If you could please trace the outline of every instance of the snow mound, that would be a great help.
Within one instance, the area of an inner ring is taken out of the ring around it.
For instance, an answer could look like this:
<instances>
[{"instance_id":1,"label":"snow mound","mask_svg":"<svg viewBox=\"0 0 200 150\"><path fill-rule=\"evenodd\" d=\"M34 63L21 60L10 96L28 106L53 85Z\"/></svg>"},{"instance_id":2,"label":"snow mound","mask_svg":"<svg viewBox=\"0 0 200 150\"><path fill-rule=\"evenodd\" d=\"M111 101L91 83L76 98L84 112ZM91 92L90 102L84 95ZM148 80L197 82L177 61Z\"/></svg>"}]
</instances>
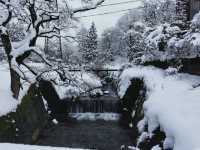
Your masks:
<instances>
[{"instance_id":1,"label":"snow mound","mask_svg":"<svg viewBox=\"0 0 200 150\"><path fill-rule=\"evenodd\" d=\"M143 106L144 107L145 121L148 126L148 134L151 135L156 128L160 127L161 130L165 132L166 136L164 143L164 147L168 148L172 148L175 150L195 150L200 149L200 136L199 132L200 128L200 118L199 120L200 112L200 87L198 86L200 82L200 77L187 74L175 74L171 75L166 71L152 67L132 66L134 67L124 70L120 77L119 88L118 94L122 99L127 89L131 83L131 79L136 78L141 78L145 83L147 90L147 98ZM154 149L160 149L155 146Z\"/></svg>"},{"instance_id":2,"label":"snow mound","mask_svg":"<svg viewBox=\"0 0 200 150\"><path fill-rule=\"evenodd\" d=\"M64 148L53 147L45 146L36 146L30 145L16 144L4 143L0 143L0 149L3 150L82 150L84 149L80 149Z\"/></svg>"}]
</instances>

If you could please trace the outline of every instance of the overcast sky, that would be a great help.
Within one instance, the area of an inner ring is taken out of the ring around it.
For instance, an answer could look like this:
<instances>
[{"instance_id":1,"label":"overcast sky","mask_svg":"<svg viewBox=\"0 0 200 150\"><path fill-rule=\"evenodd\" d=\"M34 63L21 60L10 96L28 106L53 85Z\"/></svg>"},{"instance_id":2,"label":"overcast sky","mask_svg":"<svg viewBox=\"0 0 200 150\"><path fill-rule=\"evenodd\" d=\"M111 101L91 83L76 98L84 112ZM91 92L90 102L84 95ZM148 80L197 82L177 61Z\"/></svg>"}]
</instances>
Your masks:
<instances>
[{"instance_id":1,"label":"overcast sky","mask_svg":"<svg viewBox=\"0 0 200 150\"><path fill-rule=\"evenodd\" d=\"M114 26L119 18L124 14L128 12L129 11L124 11L126 12L121 12L110 14L99 16L88 17L84 17L80 19L81 23L86 27L89 28L92 22L94 21L95 23L99 34L101 34L103 30L109 27L110 27ZM120 10L136 8L141 6L142 5L140 0L136 1L138 2L133 2L137 0L107 0L102 4L104 5L116 3L123 2L132 1L132 2L124 4L117 5L111 6L100 7L94 10L92 10L82 13L76 14L76 16L85 16L102 13L116 11L120 11Z\"/></svg>"}]
</instances>

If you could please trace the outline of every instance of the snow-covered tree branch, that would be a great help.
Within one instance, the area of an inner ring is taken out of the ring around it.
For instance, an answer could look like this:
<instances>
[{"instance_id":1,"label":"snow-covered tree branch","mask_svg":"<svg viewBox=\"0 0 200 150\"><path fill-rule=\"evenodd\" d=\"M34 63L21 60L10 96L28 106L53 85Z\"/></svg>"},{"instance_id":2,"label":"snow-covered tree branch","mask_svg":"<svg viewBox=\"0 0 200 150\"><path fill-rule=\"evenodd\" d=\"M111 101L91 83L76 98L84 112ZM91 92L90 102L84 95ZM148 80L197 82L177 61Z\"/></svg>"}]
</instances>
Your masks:
<instances>
[{"instance_id":1,"label":"snow-covered tree branch","mask_svg":"<svg viewBox=\"0 0 200 150\"><path fill-rule=\"evenodd\" d=\"M57 4L57 1L30 0L22 0L24 1L16 0L11 2L10 0L0 0L0 4L4 13L0 23L1 23L1 37L3 45L7 55L10 66L11 74L12 81L11 86L15 98L18 98L19 91L21 86L20 83L20 78L29 82L30 82L28 78L23 71L22 66L25 66L30 72L36 76L35 79L37 79L37 73L27 65L24 61L33 53L39 56L43 61L46 64L50 67L53 66L46 60L44 55L41 51L36 45L37 39L40 37L56 37L75 38L71 36L64 36L60 35L60 31L59 30L63 27L58 26L57 22L61 19L67 24L73 14L83 11L91 10L96 8L104 2L104 0L101 0L96 2L88 3L87 7L83 6L79 8L72 9L67 5L61 5ZM22 41L15 42L11 42L10 37L6 28L6 26L12 19L16 19L18 21L22 22L27 29L25 31L25 35ZM59 5L57 8L50 5ZM51 23L51 25L47 27L46 25ZM63 18L60 16L66 16ZM15 5L11 4L15 3Z\"/></svg>"}]
</instances>

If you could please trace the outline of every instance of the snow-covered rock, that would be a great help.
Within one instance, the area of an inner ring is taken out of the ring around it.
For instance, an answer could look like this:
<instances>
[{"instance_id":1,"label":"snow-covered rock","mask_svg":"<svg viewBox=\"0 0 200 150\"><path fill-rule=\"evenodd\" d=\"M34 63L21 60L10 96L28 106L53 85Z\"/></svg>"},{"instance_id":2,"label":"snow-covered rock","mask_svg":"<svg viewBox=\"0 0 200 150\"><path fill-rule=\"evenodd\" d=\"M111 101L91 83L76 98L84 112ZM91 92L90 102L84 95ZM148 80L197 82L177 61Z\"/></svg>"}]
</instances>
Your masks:
<instances>
[{"instance_id":1,"label":"snow-covered rock","mask_svg":"<svg viewBox=\"0 0 200 150\"><path fill-rule=\"evenodd\" d=\"M200 113L200 99L199 101L200 93L200 87L196 86L194 89L194 85L198 85L200 82L200 77L187 74L176 74L171 75L164 70L158 69L152 67L132 66L134 67L124 70L120 77L119 88L118 94L122 99L131 84L131 80L134 78L144 79L143 80L147 89L146 98L143 107L146 126L149 127L147 131L149 135L153 134L158 128L165 133L166 137L164 141L164 147L173 147L174 150L195 150L200 148L200 144L199 143L200 139L199 130L200 123L199 119ZM140 132L142 131L144 124L140 122ZM155 144L154 149L159 149Z\"/></svg>"}]
</instances>

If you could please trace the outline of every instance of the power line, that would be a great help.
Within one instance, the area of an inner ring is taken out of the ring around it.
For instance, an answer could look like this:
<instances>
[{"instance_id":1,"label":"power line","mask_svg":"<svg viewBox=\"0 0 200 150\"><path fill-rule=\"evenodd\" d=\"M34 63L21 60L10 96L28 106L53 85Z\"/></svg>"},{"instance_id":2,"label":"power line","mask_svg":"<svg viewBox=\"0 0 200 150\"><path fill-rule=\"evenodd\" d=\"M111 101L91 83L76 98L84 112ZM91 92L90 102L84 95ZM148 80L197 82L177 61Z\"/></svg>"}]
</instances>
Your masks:
<instances>
[{"instance_id":1,"label":"power line","mask_svg":"<svg viewBox=\"0 0 200 150\"><path fill-rule=\"evenodd\" d=\"M97 16L101 16L105 15L118 13L128 11L138 9L143 8L145 7L137 7L137 8L123 9L124 10L113 11L101 13L94 14L92 15L80 16L75 18L83 18Z\"/></svg>"},{"instance_id":2,"label":"power line","mask_svg":"<svg viewBox=\"0 0 200 150\"><path fill-rule=\"evenodd\" d=\"M101 7L112 6L122 4L126 4L130 3L141 2L141 0L130 0L132 1L120 2L116 3L106 4L98 6L98 8Z\"/></svg>"}]
</instances>

